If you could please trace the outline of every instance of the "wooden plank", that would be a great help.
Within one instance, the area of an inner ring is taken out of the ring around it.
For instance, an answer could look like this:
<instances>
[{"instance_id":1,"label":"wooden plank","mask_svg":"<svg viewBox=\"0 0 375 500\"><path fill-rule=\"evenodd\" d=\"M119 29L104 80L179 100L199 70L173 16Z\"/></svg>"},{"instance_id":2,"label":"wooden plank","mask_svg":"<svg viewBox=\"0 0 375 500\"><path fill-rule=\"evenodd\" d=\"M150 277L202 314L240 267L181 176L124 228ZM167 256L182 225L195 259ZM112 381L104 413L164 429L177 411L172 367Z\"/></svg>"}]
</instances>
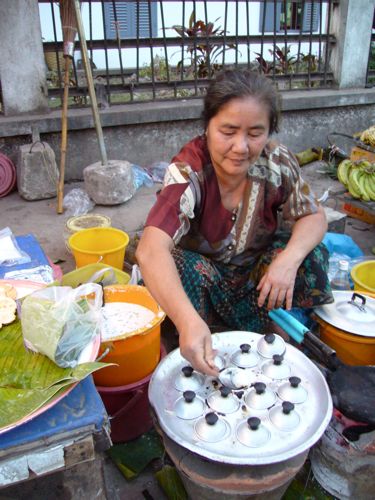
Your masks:
<instances>
[{"instance_id":1,"label":"wooden plank","mask_svg":"<svg viewBox=\"0 0 375 500\"><path fill-rule=\"evenodd\" d=\"M92 435L90 435L65 447L64 449L65 467L66 468L91 460L95 460L95 450L94 441Z\"/></svg>"}]
</instances>

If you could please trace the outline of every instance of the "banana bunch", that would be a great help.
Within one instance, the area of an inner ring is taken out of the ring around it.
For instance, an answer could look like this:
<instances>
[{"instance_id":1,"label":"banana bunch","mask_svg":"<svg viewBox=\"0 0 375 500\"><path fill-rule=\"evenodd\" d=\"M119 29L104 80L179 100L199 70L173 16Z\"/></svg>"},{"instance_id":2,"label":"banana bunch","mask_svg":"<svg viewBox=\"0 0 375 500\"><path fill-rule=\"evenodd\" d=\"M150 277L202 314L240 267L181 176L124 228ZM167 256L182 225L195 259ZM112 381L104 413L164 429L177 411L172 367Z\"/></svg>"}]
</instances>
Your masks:
<instances>
[{"instance_id":1,"label":"banana bunch","mask_svg":"<svg viewBox=\"0 0 375 500\"><path fill-rule=\"evenodd\" d=\"M364 143L369 145L373 147L375 147L375 125L374 125L369 128L363 131L361 135L360 136L360 140Z\"/></svg>"},{"instance_id":2,"label":"banana bunch","mask_svg":"<svg viewBox=\"0 0 375 500\"><path fill-rule=\"evenodd\" d=\"M366 160L361 160L354 162L350 160L346 159L339 164L337 170L337 176L340 182L346 187L353 198L360 199L364 201L375 201L375 165Z\"/></svg>"}]
</instances>

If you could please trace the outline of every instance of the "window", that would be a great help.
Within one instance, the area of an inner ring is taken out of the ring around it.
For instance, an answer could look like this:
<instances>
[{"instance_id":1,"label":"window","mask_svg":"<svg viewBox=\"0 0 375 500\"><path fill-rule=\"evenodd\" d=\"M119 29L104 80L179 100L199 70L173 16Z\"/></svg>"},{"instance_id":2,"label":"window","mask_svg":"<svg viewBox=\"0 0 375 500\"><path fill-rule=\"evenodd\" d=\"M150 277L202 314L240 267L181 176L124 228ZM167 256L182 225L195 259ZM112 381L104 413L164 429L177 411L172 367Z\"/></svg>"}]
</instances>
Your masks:
<instances>
[{"instance_id":1,"label":"window","mask_svg":"<svg viewBox=\"0 0 375 500\"><path fill-rule=\"evenodd\" d=\"M287 30L290 31L302 31L307 32L319 30L320 14L320 8L318 3L313 1L289 0L269 0L261 4L260 13L259 31L262 32L278 32Z\"/></svg>"},{"instance_id":2,"label":"window","mask_svg":"<svg viewBox=\"0 0 375 500\"><path fill-rule=\"evenodd\" d=\"M106 39L117 39L115 22L117 18L119 32L120 39L131 38L148 38L157 36L157 3L145 0L136 2L130 1L104 3L104 18L106 34ZM151 16L151 34L150 31L150 25L149 16ZM139 27L137 30L137 21L139 17ZM114 5L116 10L114 13Z\"/></svg>"}]
</instances>

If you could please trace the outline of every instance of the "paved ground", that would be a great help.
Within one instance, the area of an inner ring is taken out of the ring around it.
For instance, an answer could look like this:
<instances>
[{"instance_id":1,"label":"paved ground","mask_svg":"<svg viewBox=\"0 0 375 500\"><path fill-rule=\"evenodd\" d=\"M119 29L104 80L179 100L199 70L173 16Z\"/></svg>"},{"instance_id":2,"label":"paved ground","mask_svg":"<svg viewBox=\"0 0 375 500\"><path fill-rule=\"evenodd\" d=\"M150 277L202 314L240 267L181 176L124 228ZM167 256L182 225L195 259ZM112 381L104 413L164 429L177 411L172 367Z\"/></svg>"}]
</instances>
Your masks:
<instances>
[{"instance_id":1,"label":"paved ground","mask_svg":"<svg viewBox=\"0 0 375 500\"><path fill-rule=\"evenodd\" d=\"M64 237L67 214L56 215L56 199L28 202L20 198L17 191L0 200L0 228L9 226L15 235L33 233L39 241L46 253L53 262L59 261L64 273L72 271L75 266L73 257L66 247ZM142 229L145 218L155 199L155 193L160 186L156 185L151 188L142 188L138 190L133 198L124 204L110 207L98 206L94 208L93 213L103 214L111 217L112 225L127 232L132 236ZM151 469L140 475L138 479L130 483L126 481L107 457L104 462L107 492L107 498L114 500L120 499L133 500L148 498L161 499L165 498L154 478ZM370 254L371 248L375 246L375 234L374 227L352 218L347 218L345 232L350 235L361 248L365 254ZM319 173L322 164L315 163L303 168L303 175L311 184L318 197L322 196L328 187L335 191L341 190L339 183L328 178L325 174ZM42 490L34 492L36 496L26 495L30 498L40 498L69 498L57 495L45 496L45 484ZM11 498L25 498L20 488L10 496L3 490L0 494L0 499ZM334 195L327 202L327 206L334 208L340 208L340 203ZM75 188L84 189L84 183L76 183L65 186L66 193ZM98 498L105 498L99 494Z\"/></svg>"}]
</instances>

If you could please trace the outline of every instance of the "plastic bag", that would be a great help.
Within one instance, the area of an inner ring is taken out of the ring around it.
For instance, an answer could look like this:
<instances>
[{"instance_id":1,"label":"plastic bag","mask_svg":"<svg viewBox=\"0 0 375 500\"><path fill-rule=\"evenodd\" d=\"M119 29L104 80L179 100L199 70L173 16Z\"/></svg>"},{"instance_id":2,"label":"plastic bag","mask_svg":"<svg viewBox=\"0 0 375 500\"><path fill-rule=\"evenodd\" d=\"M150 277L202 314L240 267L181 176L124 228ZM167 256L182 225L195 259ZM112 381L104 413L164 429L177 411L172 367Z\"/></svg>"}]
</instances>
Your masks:
<instances>
[{"instance_id":1,"label":"plastic bag","mask_svg":"<svg viewBox=\"0 0 375 500\"><path fill-rule=\"evenodd\" d=\"M27 296L23 301L21 307L21 322L24 341L27 348L45 355L61 367L74 367L79 364L82 353L100 333L101 327L101 310L103 295L102 288L99 284L89 283L80 286L75 289L65 286L46 287Z\"/></svg>"},{"instance_id":2,"label":"plastic bag","mask_svg":"<svg viewBox=\"0 0 375 500\"><path fill-rule=\"evenodd\" d=\"M142 186L143 184L147 187L152 187L153 185L153 180L151 177L144 168L141 167L133 164L132 167L133 173L134 183L136 190Z\"/></svg>"},{"instance_id":3,"label":"plastic bag","mask_svg":"<svg viewBox=\"0 0 375 500\"><path fill-rule=\"evenodd\" d=\"M149 174L155 183L162 183L164 180L165 173L167 168L169 164L168 162L160 161L161 162L156 162L152 163L149 167L146 168L146 170Z\"/></svg>"},{"instance_id":4,"label":"plastic bag","mask_svg":"<svg viewBox=\"0 0 375 500\"><path fill-rule=\"evenodd\" d=\"M25 252L21 250L17 243L16 239L13 234L9 227L0 230L0 265L5 266L12 266L16 265L25 264L31 262L31 257Z\"/></svg>"},{"instance_id":5,"label":"plastic bag","mask_svg":"<svg viewBox=\"0 0 375 500\"><path fill-rule=\"evenodd\" d=\"M89 212L95 207L95 203L91 199L87 193L87 192L82 189L78 188L74 188L68 193L64 196L63 203L63 207L66 211L66 215L70 216L74 216L83 215Z\"/></svg>"}]
</instances>

